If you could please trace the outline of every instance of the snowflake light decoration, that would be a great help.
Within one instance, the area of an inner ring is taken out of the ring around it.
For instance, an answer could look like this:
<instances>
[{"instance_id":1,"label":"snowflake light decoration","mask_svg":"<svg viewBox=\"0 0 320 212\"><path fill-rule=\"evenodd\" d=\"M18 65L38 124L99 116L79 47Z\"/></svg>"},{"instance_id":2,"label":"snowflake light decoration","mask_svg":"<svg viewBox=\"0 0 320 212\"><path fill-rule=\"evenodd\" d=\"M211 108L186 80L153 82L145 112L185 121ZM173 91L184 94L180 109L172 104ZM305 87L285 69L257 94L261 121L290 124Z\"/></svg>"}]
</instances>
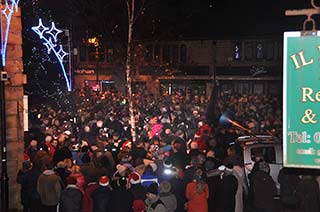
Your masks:
<instances>
[{"instance_id":1,"label":"snowflake light decoration","mask_svg":"<svg viewBox=\"0 0 320 212\"><path fill-rule=\"evenodd\" d=\"M57 46L58 40L58 35L63 32L63 31L56 28L54 22L52 22L51 28L44 26L42 22L42 19L39 19L39 23L38 26L36 26L32 27L32 30L39 36L40 40L44 40L43 45L45 45L47 49L47 53L50 54L52 51L57 60L60 65L67 87L68 91L72 91L71 84L71 79L68 78L63 62L64 57L70 54L66 52L65 52L62 45ZM49 34L48 35L48 36L45 35Z\"/></svg>"},{"instance_id":2,"label":"snowflake light decoration","mask_svg":"<svg viewBox=\"0 0 320 212\"><path fill-rule=\"evenodd\" d=\"M18 9L19 0L5 0L5 8L1 10L1 15L4 15L5 19L6 19L5 30L1 29L2 30L0 31L5 33L1 35L3 38L1 46L2 65L5 66L6 62L6 52L8 39L10 26L13 12L16 11L17 13Z\"/></svg>"}]
</instances>

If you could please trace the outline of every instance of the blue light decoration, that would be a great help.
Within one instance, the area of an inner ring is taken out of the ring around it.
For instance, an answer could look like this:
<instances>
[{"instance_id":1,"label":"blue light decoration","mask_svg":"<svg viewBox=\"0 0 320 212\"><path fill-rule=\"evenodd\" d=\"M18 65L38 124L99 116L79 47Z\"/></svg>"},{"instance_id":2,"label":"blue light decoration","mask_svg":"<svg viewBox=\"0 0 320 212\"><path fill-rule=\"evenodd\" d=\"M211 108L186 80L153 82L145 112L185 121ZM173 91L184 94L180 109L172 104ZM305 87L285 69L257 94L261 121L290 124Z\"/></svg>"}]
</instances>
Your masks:
<instances>
[{"instance_id":1,"label":"blue light decoration","mask_svg":"<svg viewBox=\"0 0 320 212\"><path fill-rule=\"evenodd\" d=\"M5 8L2 10L1 11L2 13L6 19L6 25L5 30L1 30L1 32L4 32L4 36L3 34L1 35L3 39L1 46L2 65L5 66L6 64L6 55L7 45L9 33L10 26L13 12L16 11L17 13L18 9L19 0L5 0ZM2 4L1 5L2 7Z\"/></svg>"},{"instance_id":2,"label":"blue light decoration","mask_svg":"<svg viewBox=\"0 0 320 212\"><path fill-rule=\"evenodd\" d=\"M65 68L63 64L63 58L68 55L70 55L68 53L64 51L62 45L57 45L58 41L58 35L64 31L57 29L53 21L50 28L45 26L44 26L42 22L42 19L39 19L39 23L38 26L36 26L32 27L32 30L38 35L39 35L40 40L44 40L43 44L47 49L47 53L49 54L52 52L57 59L60 65L67 87L68 91L71 91L72 89L71 83L71 79L68 78ZM44 36L47 35L48 33L48 36Z\"/></svg>"}]
</instances>

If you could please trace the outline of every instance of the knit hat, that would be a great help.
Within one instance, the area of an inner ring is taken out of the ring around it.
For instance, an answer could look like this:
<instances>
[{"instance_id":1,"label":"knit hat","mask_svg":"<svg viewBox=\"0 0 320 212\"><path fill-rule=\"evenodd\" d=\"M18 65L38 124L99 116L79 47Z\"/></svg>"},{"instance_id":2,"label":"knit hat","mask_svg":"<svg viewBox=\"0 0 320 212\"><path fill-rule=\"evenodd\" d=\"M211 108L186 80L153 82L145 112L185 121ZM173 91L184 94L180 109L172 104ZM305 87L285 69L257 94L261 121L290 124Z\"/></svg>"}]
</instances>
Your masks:
<instances>
[{"instance_id":1,"label":"knit hat","mask_svg":"<svg viewBox=\"0 0 320 212\"><path fill-rule=\"evenodd\" d=\"M132 172L129 176L128 178L130 183L133 184L137 184L141 182L141 176L136 172Z\"/></svg>"},{"instance_id":2,"label":"knit hat","mask_svg":"<svg viewBox=\"0 0 320 212\"><path fill-rule=\"evenodd\" d=\"M70 176L68 177L67 178L67 185L76 185L77 183L76 177Z\"/></svg>"},{"instance_id":3,"label":"knit hat","mask_svg":"<svg viewBox=\"0 0 320 212\"><path fill-rule=\"evenodd\" d=\"M100 176L99 185L102 186L108 186L109 184L109 178L106 176L102 176L101 178Z\"/></svg>"},{"instance_id":4,"label":"knit hat","mask_svg":"<svg viewBox=\"0 0 320 212\"><path fill-rule=\"evenodd\" d=\"M157 195L158 193L158 184L154 182L154 183L151 184L147 189L147 193L151 193Z\"/></svg>"},{"instance_id":5,"label":"knit hat","mask_svg":"<svg viewBox=\"0 0 320 212\"><path fill-rule=\"evenodd\" d=\"M171 182L166 181L162 181L159 186L160 193L167 193L171 191L171 187L172 187L170 183Z\"/></svg>"}]
</instances>

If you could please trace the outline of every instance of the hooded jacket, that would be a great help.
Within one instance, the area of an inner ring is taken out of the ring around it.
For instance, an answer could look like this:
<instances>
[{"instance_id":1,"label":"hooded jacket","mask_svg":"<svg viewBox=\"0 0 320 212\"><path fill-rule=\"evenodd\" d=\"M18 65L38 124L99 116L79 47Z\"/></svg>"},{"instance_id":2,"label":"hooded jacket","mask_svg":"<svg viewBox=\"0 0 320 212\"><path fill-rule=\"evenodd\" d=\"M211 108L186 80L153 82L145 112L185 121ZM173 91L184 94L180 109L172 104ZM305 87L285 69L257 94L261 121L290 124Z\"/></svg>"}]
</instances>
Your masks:
<instances>
[{"instance_id":1,"label":"hooded jacket","mask_svg":"<svg viewBox=\"0 0 320 212\"><path fill-rule=\"evenodd\" d=\"M41 201L42 204L48 206L54 206L58 204L59 202L62 189L62 182L60 177L52 170L46 170L39 176L37 184L37 189L39 193Z\"/></svg>"}]
</instances>

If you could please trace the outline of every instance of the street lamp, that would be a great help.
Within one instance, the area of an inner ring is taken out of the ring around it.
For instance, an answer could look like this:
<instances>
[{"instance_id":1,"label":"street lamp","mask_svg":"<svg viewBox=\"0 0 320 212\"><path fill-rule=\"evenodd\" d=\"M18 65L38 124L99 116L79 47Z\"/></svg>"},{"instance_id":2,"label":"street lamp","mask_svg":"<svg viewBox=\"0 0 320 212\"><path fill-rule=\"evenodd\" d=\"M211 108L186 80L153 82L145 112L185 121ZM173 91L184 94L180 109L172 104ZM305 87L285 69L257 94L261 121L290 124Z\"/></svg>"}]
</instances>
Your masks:
<instances>
[{"instance_id":1,"label":"street lamp","mask_svg":"<svg viewBox=\"0 0 320 212\"><path fill-rule=\"evenodd\" d=\"M98 38L96 37L92 37L94 38L88 38L88 43L93 45L95 48L95 52L96 68L96 82L97 88L98 90L100 85L99 82L99 72L98 67L99 63L98 65L99 59L99 49L100 43Z\"/></svg>"}]
</instances>

